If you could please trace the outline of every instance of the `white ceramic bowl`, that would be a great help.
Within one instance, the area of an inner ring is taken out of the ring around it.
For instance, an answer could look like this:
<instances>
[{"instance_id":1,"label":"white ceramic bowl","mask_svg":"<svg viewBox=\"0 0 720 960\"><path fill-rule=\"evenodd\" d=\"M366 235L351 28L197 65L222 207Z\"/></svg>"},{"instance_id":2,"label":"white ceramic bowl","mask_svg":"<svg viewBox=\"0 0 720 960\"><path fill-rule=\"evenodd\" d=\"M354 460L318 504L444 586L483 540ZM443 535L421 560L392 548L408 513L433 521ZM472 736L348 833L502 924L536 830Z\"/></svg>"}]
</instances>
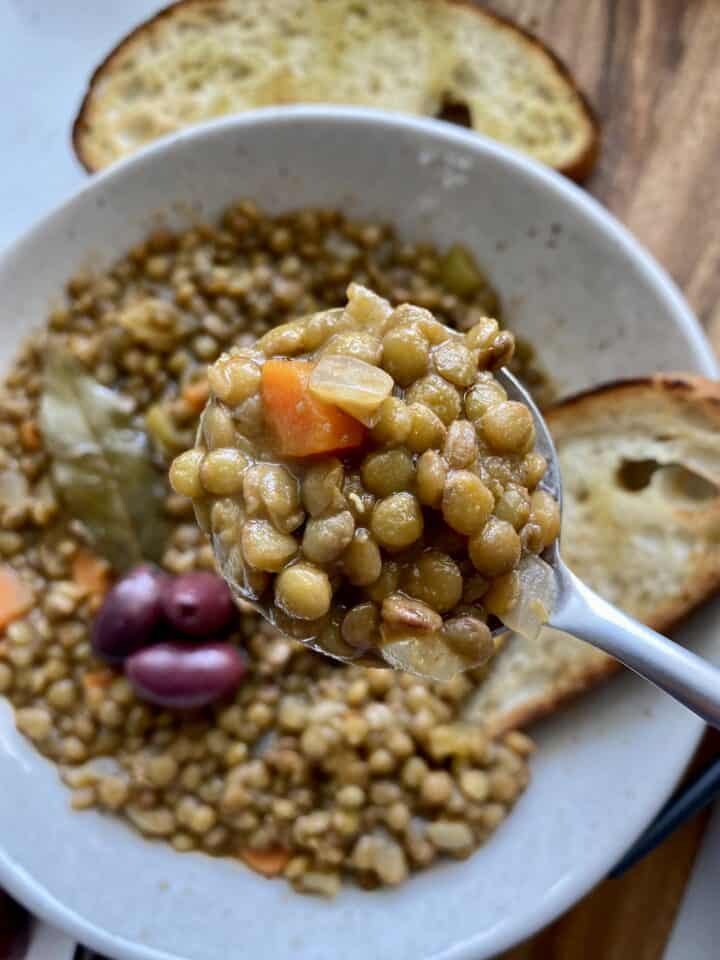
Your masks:
<instances>
[{"instance_id":1,"label":"white ceramic bowl","mask_svg":"<svg viewBox=\"0 0 720 960\"><path fill-rule=\"evenodd\" d=\"M640 681L624 676L541 727L531 786L496 835L469 861L438 866L392 891L369 893L347 888L333 903L299 897L280 882L267 883L235 863L173 852L168 846L144 841L118 821L93 813L72 813L55 772L15 731L7 703L0 704L0 882L38 914L112 957L159 960L224 960L229 955L291 960L480 960L524 938L572 904L601 878L651 818L676 782L700 737L700 721ZM248 114L179 135L100 175L11 248L0 263L0 364L5 368L24 333L40 322L71 271L89 260L100 264L139 240L159 214L179 223L188 212L212 217L234 198L250 196L272 211L317 204L340 207L348 214L392 220L407 237L444 246L457 240L473 250L502 294L510 327L530 337L564 392L627 375L680 367L715 375L715 365L693 315L667 277L613 219L575 186L515 153L445 124L372 112L324 108L294 108ZM681 630L681 637L706 655L718 656L718 610L713 605Z\"/></svg>"}]
</instances>

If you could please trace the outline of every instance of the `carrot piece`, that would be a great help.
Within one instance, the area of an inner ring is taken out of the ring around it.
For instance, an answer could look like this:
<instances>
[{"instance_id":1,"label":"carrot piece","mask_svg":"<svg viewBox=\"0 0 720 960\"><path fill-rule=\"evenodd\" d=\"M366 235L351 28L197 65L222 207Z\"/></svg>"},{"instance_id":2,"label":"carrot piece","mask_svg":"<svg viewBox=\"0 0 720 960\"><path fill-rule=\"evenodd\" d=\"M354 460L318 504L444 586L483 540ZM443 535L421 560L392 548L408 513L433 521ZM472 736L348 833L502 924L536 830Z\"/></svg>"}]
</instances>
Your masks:
<instances>
[{"instance_id":1,"label":"carrot piece","mask_svg":"<svg viewBox=\"0 0 720 960\"><path fill-rule=\"evenodd\" d=\"M238 854L248 867L263 876L270 878L277 876L283 872L290 859L289 851L279 848L267 850L256 850L249 848L241 848Z\"/></svg>"},{"instance_id":2,"label":"carrot piece","mask_svg":"<svg viewBox=\"0 0 720 960\"><path fill-rule=\"evenodd\" d=\"M20 617L32 607L34 600L34 595L32 590L10 566L3 564L0 568L0 630L4 630L9 624Z\"/></svg>"},{"instance_id":3,"label":"carrot piece","mask_svg":"<svg viewBox=\"0 0 720 960\"><path fill-rule=\"evenodd\" d=\"M365 435L365 429L361 423L334 405L319 400L310 393L308 385L314 364L308 361L298 360L270 359L263 365L261 387L265 419L275 436L281 454L293 457L302 457L356 448L362 445Z\"/></svg>"},{"instance_id":4,"label":"carrot piece","mask_svg":"<svg viewBox=\"0 0 720 960\"><path fill-rule=\"evenodd\" d=\"M87 690L101 690L106 689L112 684L116 677L115 673L108 669L101 669L96 671L92 671L84 674L81 681Z\"/></svg>"},{"instance_id":5,"label":"carrot piece","mask_svg":"<svg viewBox=\"0 0 720 960\"><path fill-rule=\"evenodd\" d=\"M22 446L25 450L32 451L38 450L41 445L41 436L37 422L34 420L26 420L21 423L18 429L20 442Z\"/></svg>"},{"instance_id":6,"label":"carrot piece","mask_svg":"<svg viewBox=\"0 0 720 960\"><path fill-rule=\"evenodd\" d=\"M73 581L83 589L86 595L104 596L108 591L110 584L110 566L104 559L98 556L88 549L81 547L74 556L71 568Z\"/></svg>"},{"instance_id":7,"label":"carrot piece","mask_svg":"<svg viewBox=\"0 0 720 960\"><path fill-rule=\"evenodd\" d=\"M207 401L209 394L209 385L207 380L198 380L188 384L182 391L182 397L186 405L195 413L200 413L203 409Z\"/></svg>"}]
</instances>

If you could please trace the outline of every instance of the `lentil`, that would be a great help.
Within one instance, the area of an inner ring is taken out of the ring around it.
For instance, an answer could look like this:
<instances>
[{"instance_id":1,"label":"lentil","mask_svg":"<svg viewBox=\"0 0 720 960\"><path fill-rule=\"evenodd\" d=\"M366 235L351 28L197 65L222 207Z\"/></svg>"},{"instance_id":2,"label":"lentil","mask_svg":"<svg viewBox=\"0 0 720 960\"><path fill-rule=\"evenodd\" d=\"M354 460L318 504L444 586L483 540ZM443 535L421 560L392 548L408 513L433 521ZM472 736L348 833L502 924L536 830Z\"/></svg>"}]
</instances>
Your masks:
<instances>
[{"instance_id":1,"label":"lentil","mask_svg":"<svg viewBox=\"0 0 720 960\"><path fill-rule=\"evenodd\" d=\"M459 602L463 592L463 580L458 566L451 557L438 551L431 550L424 553L408 569L402 582L404 590L411 596L422 601L439 613L445 613L453 609Z\"/></svg>"},{"instance_id":2,"label":"lentil","mask_svg":"<svg viewBox=\"0 0 720 960\"><path fill-rule=\"evenodd\" d=\"M530 521L540 529L540 549L544 549L558 537L560 529L560 510L557 502L550 494L543 490L537 490L532 495L530 505Z\"/></svg>"},{"instance_id":3,"label":"lentil","mask_svg":"<svg viewBox=\"0 0 720 960\"><path fill-rule=\"evenodd\" d=\"M377 444L388 446L403 443L410 432L412 421L410 410L403 400L395 397L388 397L382 403L379 408L376 421L372 428L372 438Z\"/></svg>"},{"instance_id":4,"label":"lentil","mask_svg":"<svg viewBox=\"0 0 720 960\"><path fill-rule=\"evenodd\" d=\"M482 428L483 436L491 448L501 453L511 454L516 453L527 453L534 442L535 432L531 414L529 410L524 404L512 401L503 401L489 407L482 418Z\"/></svg>"},{"instance_id":5,"label":"lentil","mask_svg":"<svg viewBox=\"0 0 720 960\"><path fill-rule=\"evenodd\" d=\"M426 373L429 362L429 343L422 331L412 326L398 326L386 333L382 343L382 357L383 365L386 370L401 387L407 387Z\"/></svg>"},{"instance_id":6,"label":"lentil","mask_svg":"<svg viewBox=\"0 0 720 960\"><path fill-rule=\"evenodd\" d=\"M310 519L306 524L302 542L302 549L305 556L314 563L323 564L328 564L338 559L352 541L355 528L355 524L353 516L348 509L334 515Z\"/></svg>"},{"instance_id":7,"label":"lentil","mask_svg":"<svg viewBox=\"0 0 720 960\"><path fill-rule=\"evenodd\" d=\"M464 470L450 472L444 489L442 500L442 510L443 516L448 525L461 534L470 535L482 530L493 508L493 496L480 478L472 472Z\"/></svg>"},{"instance_id":8,"label":"lentil","mask_svg":"<svg viewBox=\"0 0 720 960\"><path fill-rule=\"evenodd\" d=\"M468 547L469 556L475 568L481 573L488 576L496 576L500 574L509 572L517 566L521 553L521 545L520 538L511 523L491 517L480 532L471 538Z\"/></svg>"},{"instance_id":9,"label":"lentil","mask_svg":"<svg viewBox=\"0 0 720 960\"><path fill-rule=\"evenodd\" d=\"M419 539L423 530L423 516L417 499L411 493L402 492L391 495L377 503L373 510L369 528L379 544L389 550L400 550L409 546Z\"/></svg>"},{"instance_id":10,"label":"lentil","mask_svg":"<svg viewBox=\"0 0 720 960\"><path fill-rule=\"evenodd\" d=\"M353 538L344 553L342 559L344 573L350 583L356 586L367 586L377 581L383 568L382 557L378 546L367 529L361 528L355 531Z\"/></svg>"},{"instance_id":11,"label":"lentil","mask_svg":"<svg viewBox=\"0 0 720 960\"><path fill-rule=\"evenodd\" d=\"M299 563L282 570L275 583L276 603L289 615L298 619L315 620L329 611L332 596L332 590L326 572L308 563Z\"/></svg>"}]
</instances>

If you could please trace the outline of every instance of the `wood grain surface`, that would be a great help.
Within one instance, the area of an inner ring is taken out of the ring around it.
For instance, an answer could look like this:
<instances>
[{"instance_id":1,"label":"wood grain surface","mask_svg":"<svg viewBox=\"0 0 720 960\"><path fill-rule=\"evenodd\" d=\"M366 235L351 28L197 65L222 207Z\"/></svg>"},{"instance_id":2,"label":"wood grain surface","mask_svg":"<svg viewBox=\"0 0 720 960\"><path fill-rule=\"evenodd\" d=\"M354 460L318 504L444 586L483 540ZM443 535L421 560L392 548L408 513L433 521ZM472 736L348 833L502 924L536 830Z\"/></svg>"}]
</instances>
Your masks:
<instances>
[{"instance_id":1,"label":"wood grain surface","mask_svg":"<svg viewBox=\"0 0 720 960\"><path fill-rule=\"evenodd\" d=\"M541 37L566 62L597 113L603 131L599 165L585 186L645 244L681 287L720 354L720 0L494 0L486 6L517 21ZM700 816L620 878L605 881L569 913L527 943L505 954L505 960L661 960L708 819ZM701 757L720 754L720 735L712 732L704 740Z\"/></svg>"},{"instance_id":2,"label":"wood grain surface","mask_svg":"<svg viewBox=\"0 0 720 960\"><path fill-rule=\"evenodd\" d=\"M602 146L599 163L586 187L642 240L682 288L704 325L720 330L720 2L716 0L495 0L485 5L516 20L541 37L570 68L601 120Z\"/></svg>"}]
</instances>

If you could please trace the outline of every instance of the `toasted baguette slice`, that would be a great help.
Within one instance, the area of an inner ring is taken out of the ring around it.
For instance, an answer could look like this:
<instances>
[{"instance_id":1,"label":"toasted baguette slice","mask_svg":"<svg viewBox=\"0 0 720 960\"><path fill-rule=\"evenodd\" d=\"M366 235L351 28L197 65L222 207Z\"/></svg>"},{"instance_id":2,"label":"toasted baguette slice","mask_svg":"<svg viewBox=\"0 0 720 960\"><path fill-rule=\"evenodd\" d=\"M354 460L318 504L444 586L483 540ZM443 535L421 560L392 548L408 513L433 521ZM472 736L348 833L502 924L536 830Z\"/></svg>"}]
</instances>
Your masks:
<instances>
[{"instance_id":1,"label":"toasted baguette slice","mask_svg":"<svg viewBox=\"0 0 720 960\"><path fill-rule=\"evenodd\" d=\"M72 134L78 159L93 172L161 136L209 118L275 104L306 102L328 102L375 107L431 116L461 117L472 128L524 151L576 179L588 175L597 153L598 133L591 111L562 64L539 41L505 20L462 0L181 0L133 30L107 57L93 74Z\"/></svg>"},{"instance_id":2,"label":"toasted baguette slice","mask_svg":"<svg viewBox=\"0 0 720 960\"><path fill-rule=\"evenodd\" d=\"M563 480L564 504L561 544L565 561L581 579L610 601L656 629L666 632L720 587L720 385L695 376L677 374L611 384L569 399L546 413L557 447ZM527 724L613 673L619 666L616 661L587 644L557 631L545 629L535 643L513 635L474 697L469 712L498 732Z\"/></svg>"}]
</instances>

